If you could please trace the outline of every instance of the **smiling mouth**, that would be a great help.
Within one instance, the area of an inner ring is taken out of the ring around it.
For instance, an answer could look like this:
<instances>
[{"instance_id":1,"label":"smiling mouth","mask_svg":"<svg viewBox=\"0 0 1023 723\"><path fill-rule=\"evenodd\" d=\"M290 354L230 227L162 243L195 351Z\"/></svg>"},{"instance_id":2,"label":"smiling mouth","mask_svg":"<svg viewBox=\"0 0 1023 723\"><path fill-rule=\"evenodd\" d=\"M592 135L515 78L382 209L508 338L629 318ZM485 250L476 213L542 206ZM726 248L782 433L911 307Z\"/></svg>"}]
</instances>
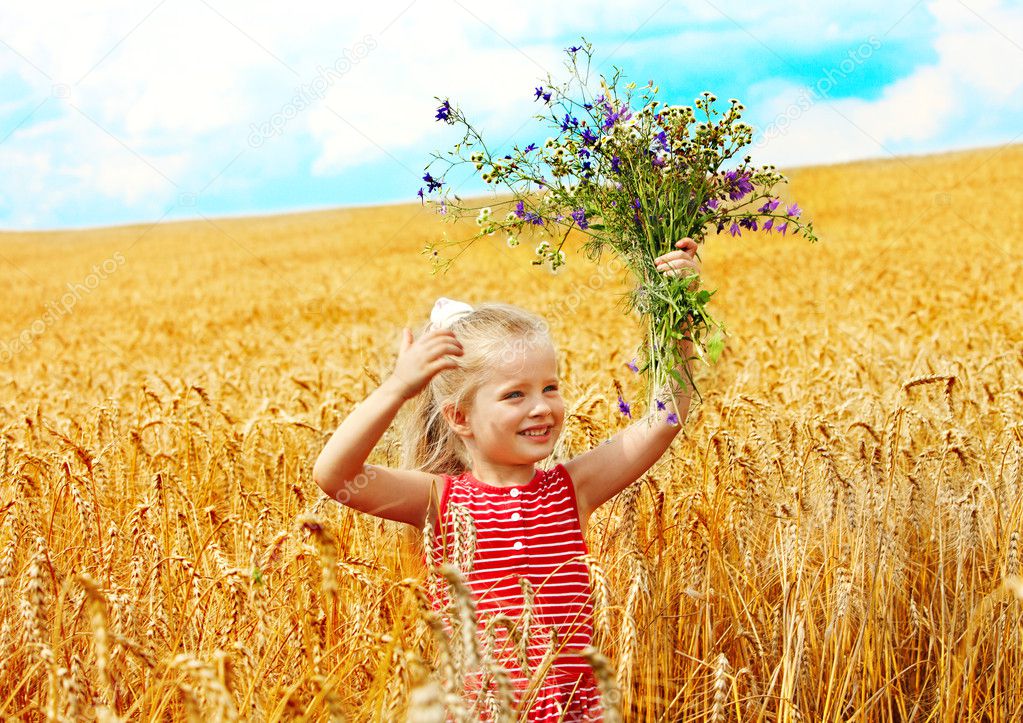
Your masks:
<instances>
[{"instance_id":1,"label":"smiling mouth","mask_svg":"<svg viewBox=\"0 0 1023 723\"><path fill-rule=\"evenodd\" d=\"M539 430L531 430L520 432L517 434L530 438L544 439L550 435L552 428L549 426Z\"/></svg>"}]
</instances>

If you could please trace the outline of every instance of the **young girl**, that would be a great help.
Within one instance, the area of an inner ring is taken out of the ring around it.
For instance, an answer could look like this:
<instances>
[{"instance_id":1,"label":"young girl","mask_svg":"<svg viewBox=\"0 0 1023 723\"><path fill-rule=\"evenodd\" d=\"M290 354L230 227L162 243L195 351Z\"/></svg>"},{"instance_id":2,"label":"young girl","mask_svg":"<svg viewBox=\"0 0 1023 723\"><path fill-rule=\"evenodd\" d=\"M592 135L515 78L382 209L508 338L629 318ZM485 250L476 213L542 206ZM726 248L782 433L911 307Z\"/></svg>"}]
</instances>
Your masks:
<instances>
[{"instance_id":1,"label":"young girl","mask_svg":"<svg viewBox=\"0 0 1023 723\"><path fill-rule=\"evenodd\" d=\"M417 339L405 328L393 374L343 421L318 457L312 475L328 495L354 509L422 529L430 523L438 540L439 556L449 561L457 547L452 533L470 517L476 540L458 565L476 603L479 628L498 632L494 654L514 685L517 704L527 707L530 721L601 720L600 698L592 668L580 652L591 643L593 631L588 570L581 557L589 552L583 536L591 513L639 478L663 455L681 428L690 404L689 392L673 389L680 419L669 418L670 406L635 422L598 447L546 470L534 466L551 455L564 423L565 407L559 392L557 356L542 319L506 303L475 307L441 298L435 306L429 323ZM403 438L402 468L391 468L364 463L405 402L412 406ZM669 274L700 272L695 242L688 238L676 243L677 250L656 258L658 271ZM518 634L510 638L504 627L489 625L498 614L513 620ZM543 683L523 701L527 681L540 669ZM479 688L470 682L467 695L478 696Z\"/></svg>"}]
</instances>

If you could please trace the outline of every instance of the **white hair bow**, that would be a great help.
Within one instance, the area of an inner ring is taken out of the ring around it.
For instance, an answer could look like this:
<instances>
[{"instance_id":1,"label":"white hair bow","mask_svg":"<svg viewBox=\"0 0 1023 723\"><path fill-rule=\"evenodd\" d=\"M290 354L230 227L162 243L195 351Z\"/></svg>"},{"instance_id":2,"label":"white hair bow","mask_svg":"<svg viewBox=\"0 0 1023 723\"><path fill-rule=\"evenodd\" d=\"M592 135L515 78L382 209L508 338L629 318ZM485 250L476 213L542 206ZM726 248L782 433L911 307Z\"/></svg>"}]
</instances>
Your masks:
<instances>
[{"instance_id":1,"label":"white hair bow","mask_svg":"<svg viewBox=\"0 0 1023 723\"><path fill-rule=\"evenodd\" d=\"M473 307L465 303L444 297L440 297L435 303L430 315L431 329L448 328L459 318L474 311Z\"/></svg>"}]
</instances>

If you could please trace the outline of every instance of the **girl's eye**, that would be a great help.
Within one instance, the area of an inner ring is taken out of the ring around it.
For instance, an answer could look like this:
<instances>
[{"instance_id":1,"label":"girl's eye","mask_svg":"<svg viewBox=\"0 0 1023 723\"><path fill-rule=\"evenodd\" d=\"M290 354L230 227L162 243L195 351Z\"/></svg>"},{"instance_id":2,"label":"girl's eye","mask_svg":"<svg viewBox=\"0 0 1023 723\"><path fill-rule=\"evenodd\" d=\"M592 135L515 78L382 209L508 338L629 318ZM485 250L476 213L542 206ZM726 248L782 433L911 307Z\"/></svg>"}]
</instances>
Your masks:
<instances>
[{"instance_id":1,"label":"girl's eye","mask_svg":"<svg viewBox=\"0 0 1023 723\"><path fill-rule=\"evenodd\" d=\"M558 386L554 384L545 387L544 391L558 391ZM505 399L511 398L515 395L520 395L523 393L519 391L514 391L505 395Z\"/></svg>"}]
</instances>

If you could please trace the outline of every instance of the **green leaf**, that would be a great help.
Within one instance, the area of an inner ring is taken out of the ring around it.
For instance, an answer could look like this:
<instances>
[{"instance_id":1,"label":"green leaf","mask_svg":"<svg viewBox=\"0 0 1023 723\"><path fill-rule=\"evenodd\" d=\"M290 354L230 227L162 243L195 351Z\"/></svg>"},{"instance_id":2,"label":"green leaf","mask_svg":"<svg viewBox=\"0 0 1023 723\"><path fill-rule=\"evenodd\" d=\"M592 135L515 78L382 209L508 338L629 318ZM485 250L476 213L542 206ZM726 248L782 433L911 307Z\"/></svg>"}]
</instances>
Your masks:
<instances>
[{"instance_id":1,"label":"green leaf","mask_svg":"<svg viewBox=\"0 0 1023 723\"><path fill-rule=\"evenodd\" d=\"M724 336L718 328L708 341L706 347L708 356L712 364L716 363L720 356L724 348L725 344Z\"/></svg>"}]
</instances>

